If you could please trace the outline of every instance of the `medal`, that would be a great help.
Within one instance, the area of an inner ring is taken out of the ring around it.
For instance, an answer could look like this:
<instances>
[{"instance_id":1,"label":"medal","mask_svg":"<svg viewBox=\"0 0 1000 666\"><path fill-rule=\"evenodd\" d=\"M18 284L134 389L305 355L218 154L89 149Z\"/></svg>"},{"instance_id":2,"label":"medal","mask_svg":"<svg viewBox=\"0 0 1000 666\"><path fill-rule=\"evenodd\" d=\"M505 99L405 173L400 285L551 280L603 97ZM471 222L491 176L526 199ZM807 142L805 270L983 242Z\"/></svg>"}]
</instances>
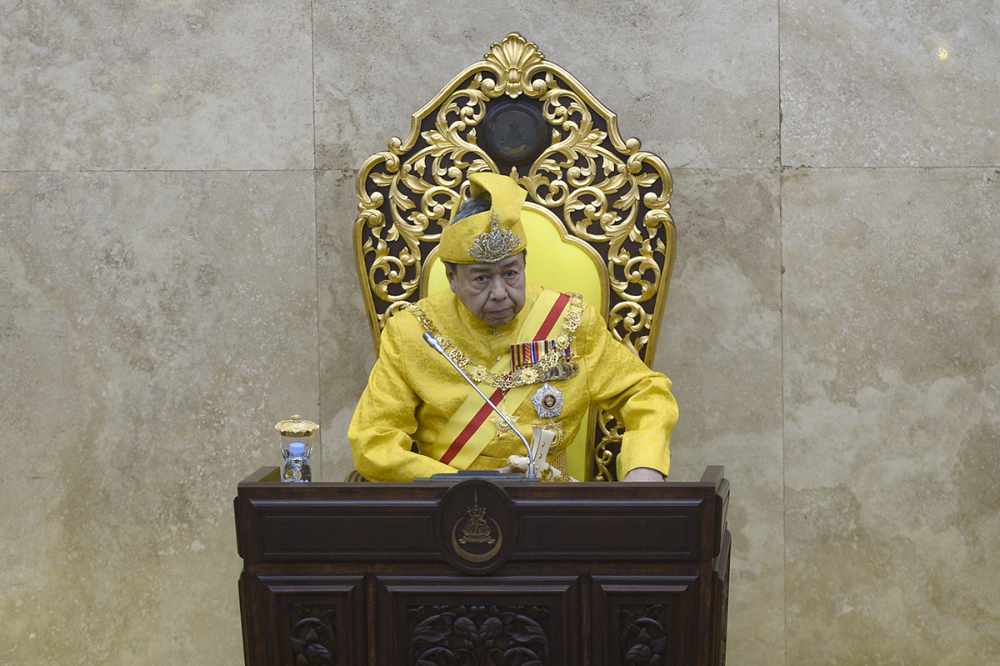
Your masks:
<instances>
[{"instance_id":1,"label":"medal","mask_svg":"<svg viewBox=\"0 0 1000 666\"><path fill-rule=\"evenodd\" d=\"M532 397L532 402L539 418L548 419L558 418L562 412L563 402L563 397L561 392L550 384L544 383Z\"/></svg>"},{"instance_id":2,"label":"medal","mask_svg":"<svg viewBox=\"0 0 1000 666\"><path fill-rule=\"evenodd\" d=\"M563 336L559 339L539 340L511 345L510 352L512 370L536 365L546 357L553 355L558 355L561 362L568 362L572 357L572 349L568 340Z\"/></svg>"},{"instance_id":3,"label":"medal","mask_svg":"<svg viewBox=\"0 0 1000 666\"><path fill-rule=\"evenodd\" d=\"M570 379L576 374L577 368L575 363L565 360L560 360L557 364L548 370L542 377L542 381L553 381Z\"/></svg>"}]
</instances>

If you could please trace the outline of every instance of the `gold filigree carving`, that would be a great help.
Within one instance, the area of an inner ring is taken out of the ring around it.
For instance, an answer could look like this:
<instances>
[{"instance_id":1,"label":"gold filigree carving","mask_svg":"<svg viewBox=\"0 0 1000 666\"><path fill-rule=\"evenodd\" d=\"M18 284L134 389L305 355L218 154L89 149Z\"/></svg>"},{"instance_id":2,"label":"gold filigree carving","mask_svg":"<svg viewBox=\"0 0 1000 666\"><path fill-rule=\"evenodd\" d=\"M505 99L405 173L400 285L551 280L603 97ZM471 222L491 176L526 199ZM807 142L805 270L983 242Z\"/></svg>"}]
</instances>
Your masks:
<instances>
[{"instance_id":1,"label":"gold filigree carving","mask_svg":"<svg viewBox=\"0 0 1000 666\"><path fill-rule=\"evenodd\" d=\"M612 414L602 410L597 416L597 442L594 453L594 460L596 468L595 480L611 481L616 479L617 470L614 465L615 457L620 447L624 432L617 424Z\"/></svg>"},{"instance_id":2,"label":"gold filigree carving","mask_svg":"<svg viewBox=\"0 0 1000 666\"><path fill-rule=\"evenodd\" d=\"M656 155L642 150L638 138L622 139L615 116L566 70L546 60L538 47L514 32L492 45L483 60L466 68L412 116L408 136L390 139L387 150L372 156L363 164L357 178L358 213L355 224L355 251L375 345L388 316L408 302L417 301L424 264L453 208L468 194L467 175L479 171L498 172L496 162L479 146L479 131L490 101L502 97L536 99L551 130L551 143L523 174L512 168L510 174L529 192L528 200L549 209L564 223L567 232L589 244L604 257L610 289L609 329L648 364L652 364L675 254L675 229L670 210L672 180L666 164ZM614 441L598 439L596 456Z\"/></svg>"},{"instance_id":3,"label":"gold filigree carving","mask_svg":"<svg viewBox=\"0 0 1000 666\"><path fill-rule=\"evenodd\" d=\"M504 94L515 99L524 92L539 94L539 84L530 81L534 66L544 63L544 56L534 43L529 42L517 33L511 33L502 42L492 44L490 50L484 57L486 62L496 65L499 70L498 83L494 83L492 79L486 79L484 86L489 93Z\"/></svg>"}]
</instances>

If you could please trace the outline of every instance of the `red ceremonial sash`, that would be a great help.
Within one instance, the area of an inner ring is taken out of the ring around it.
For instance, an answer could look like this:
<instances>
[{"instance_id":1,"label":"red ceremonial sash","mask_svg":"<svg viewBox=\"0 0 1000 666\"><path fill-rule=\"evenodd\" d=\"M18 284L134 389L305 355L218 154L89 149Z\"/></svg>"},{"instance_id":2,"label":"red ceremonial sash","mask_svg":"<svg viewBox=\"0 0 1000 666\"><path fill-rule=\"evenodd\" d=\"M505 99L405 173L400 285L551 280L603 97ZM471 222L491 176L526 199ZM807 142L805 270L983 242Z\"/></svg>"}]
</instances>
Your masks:
<instances>
[{"instance_id":1,"label":"red ceremonial sash","mask_svg":"<svg viewBox=\"0 0 1000 666\"><path fill-rule=\"evenodd\" d=\"M464 449L469 442L477 433L492 413L490 406L482 403L479 408L463 427L440 458L441 462L449 464L461 453L468 453ZM559 293L532 337L532 341L541 341L547 338L562 315L570 300L570 295ZM496 405L500 405L509 392L496 387L489 399ZM473 393L473 398L481 403L481 399ZM518 387L515 391L526 387ZM511 414L513 409L505 413Z\"/></svg>"}]
</instances>

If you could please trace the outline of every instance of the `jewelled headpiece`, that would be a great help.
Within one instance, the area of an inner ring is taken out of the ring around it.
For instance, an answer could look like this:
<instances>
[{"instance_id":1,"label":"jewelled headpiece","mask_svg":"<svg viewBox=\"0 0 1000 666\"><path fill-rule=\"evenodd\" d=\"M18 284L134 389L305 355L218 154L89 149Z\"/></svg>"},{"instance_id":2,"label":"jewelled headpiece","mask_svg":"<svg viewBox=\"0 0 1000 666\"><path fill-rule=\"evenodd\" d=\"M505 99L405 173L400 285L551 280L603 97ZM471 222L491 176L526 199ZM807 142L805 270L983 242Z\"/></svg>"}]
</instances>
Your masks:
<instances>
[{"instance_id":1,"label":"jewelled headpiece","mask_svg":"<svg viewBox=\"0 0 1000 666\"><path fill-rule=\"evenodd\" d=\"M478 262L494 263L514 254L521 244L521 240L512 232L501 227L498 219L495 214L491 216L489 231L483 233L476 237L469 250L469 255Z\"/></svg>"},{"instance_id":2,"label":"jewelled headpiece","mask_svg":"<svg viewBox=\"0 0 1000 666\"><path fill-rule=\"evenodd\" d=\"M471 194L473 199L489 197L490 210L468 216L451 222L442 231L438 252L443 261L459 264L484 263L495 263L525 250L526 239L521 220L521 211L527 192L510 177L492 173L474 173L469 176Z\"/></svg>"}]
</instances>

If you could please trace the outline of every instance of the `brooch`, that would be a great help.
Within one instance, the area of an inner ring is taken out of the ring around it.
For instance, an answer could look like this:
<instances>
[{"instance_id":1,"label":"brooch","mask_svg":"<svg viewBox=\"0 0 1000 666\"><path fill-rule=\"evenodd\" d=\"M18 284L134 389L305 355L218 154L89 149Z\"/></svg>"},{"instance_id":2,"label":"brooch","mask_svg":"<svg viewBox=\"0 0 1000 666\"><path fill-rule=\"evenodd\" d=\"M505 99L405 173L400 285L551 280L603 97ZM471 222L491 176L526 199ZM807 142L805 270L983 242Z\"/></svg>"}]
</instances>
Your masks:
<instances>
[{"instance_id":1,"label":"brooch","mask_svg":"<svg viewBox=\"0 0 1000 666\"><path fill-rule=\"evenodd\" d=\"M544 383L532 397L532 402L539 418L548 419L558 418L562 412L563 404L563 396L561 392L550 384Z\"/></svg>"}]
</instances>

